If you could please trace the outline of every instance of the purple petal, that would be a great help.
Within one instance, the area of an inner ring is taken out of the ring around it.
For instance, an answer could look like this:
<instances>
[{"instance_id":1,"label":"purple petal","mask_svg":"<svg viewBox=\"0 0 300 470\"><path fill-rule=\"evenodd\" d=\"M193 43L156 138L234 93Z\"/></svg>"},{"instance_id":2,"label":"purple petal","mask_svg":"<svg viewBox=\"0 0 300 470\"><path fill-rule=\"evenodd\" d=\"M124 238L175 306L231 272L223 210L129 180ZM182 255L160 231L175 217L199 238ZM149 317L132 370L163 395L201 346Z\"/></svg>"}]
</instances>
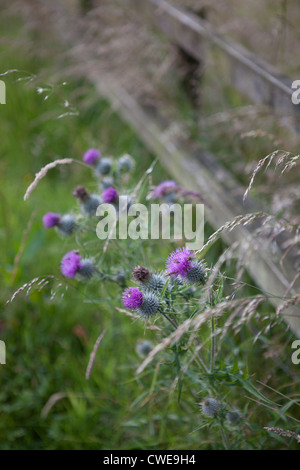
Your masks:
<instances>
[{"instance_id":1,"label":"purple petal","mask_svg":"<svg viewBox=\"0 0 300 470\"><path fill-rule=\"evenodd\" d=\"M103 202L106 203L112 203L117 201L118 197L118 193L115 188L111 187L110 187L106 189L105 189L102 194Z\"/></svg>"},{"instance_id":2,"label":"purple petal","mask_svg":"<svg viewBox=\"0 0 300 470\"><path fill-rule=\"evenodd\" d=\"M74 278L77 272L80 268L81 266L81 262L80 264L81 257L78 253L74 251L69 251L71 252L66 253L64 257L62 258L61 263L61 271L63 275L70 278Z\"/></svg>"},{"instance_id":3,"label":"purple petal","mask_svg":"<svg viewBox=\"0 0 300 470\"><path fill-rule=\"evenodd\" d=\"M192 265L192 259L195 253L185 248L178 248L177 250L171 253L167 261L167 270L169 275L177 278L180 274L183 278L187 276L187 272L191 269Z\"/></svg>"},{"instance_id":4,"label":"purple petal","mask_svg":"<svg viewBox=\"0 0 300 470\"><path fill-rule=\"evenodd\" d=\"M152 195L153 198L160 198L164 196L164 195L177 188L178 188L178 186L176 182L172 180L168 180L161 183L157 186L155 188Z\"/></svg>"},{"instance_id":5,"label":"purple petal","mask_svg":"<svg viewBox=\"0 0 300 470\"><path fill-rule=\"evenodd\" d=\"M101 152L99 150L91 148L92 149L87 150L85 153L83 157L83 161L89 165L93 165L100 157L101 156Z\"/></svg>"},{"instance_id":6,"label":"purple petal","mask_svg":"<svg viewBox=\"0 0 300 470\"><path fill-rule=\"evenodd\" d=\"M136 287L128 287L124 292L122 296L124 307L131 309L135 309L139 307L143 304L144 301L142 292Z\"/></svg>"},{"instance_id":7,"label":"purple petal","mask_svg":"<svg viewBox=\"0 0 300 470\"><path fill-rule=\"evenodd\" d=\"M45 228L48 229L58 225L58 224L60 220L60 214L55 213L51 212L47 212L43 217L43 223Z\"/></svg>"}]
</instances>

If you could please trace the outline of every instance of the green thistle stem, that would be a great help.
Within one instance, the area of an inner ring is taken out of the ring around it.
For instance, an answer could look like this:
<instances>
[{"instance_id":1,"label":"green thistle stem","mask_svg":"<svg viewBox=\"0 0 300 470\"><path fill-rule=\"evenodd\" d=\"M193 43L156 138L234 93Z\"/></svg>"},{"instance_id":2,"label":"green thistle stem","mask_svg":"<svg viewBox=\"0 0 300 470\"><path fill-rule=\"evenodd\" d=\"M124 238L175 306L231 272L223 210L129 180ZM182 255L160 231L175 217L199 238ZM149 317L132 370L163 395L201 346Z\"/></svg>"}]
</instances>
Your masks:
<instances>
[{"instance_id":1,"label":"green thistle stem","mask_svg":"<svg viewBox=\"0 0 300 470\"><path fill-rule=\"evenodd\" d=\"M210 371L212 372L214 368L215 362L215 346L216 348L215 341L215 320L214 315L211 319L211 354Z\"/></svg>"},{"instance_id":2,"label":"green thistle stem","mask_svg":"<svg viewBox=\"0 0 300 470\"><path fill-rule=\"evenodd\" d=\"M161 313L172 325L175 329L175 331L178 327L178 325L175 320L170 317L166 314L162 312Z\"/></svg>"}]
</instances>

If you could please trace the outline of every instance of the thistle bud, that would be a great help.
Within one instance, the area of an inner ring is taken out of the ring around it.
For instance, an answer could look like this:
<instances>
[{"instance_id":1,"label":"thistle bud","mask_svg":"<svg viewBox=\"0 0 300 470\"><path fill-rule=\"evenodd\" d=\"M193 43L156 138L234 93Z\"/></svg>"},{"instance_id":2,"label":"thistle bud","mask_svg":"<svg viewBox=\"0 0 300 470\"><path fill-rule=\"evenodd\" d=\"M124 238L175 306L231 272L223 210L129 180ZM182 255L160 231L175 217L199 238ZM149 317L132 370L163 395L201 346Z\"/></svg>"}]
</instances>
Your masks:
<instances>
[{"instance_id":1,"label":"thistle bud","mask_svg":"<svg viewBox=\"0 0 300 470\"><path fill-rule=\"evenodd\" d=\"M102 196L103 202L106 203L117 203L119 196L117 190L113 187L111 186L103 191Z\"/></svg>"},{"instance_id":2,"label":"thistle bud","mask_svg":"<svg viewBox=\"0 0 300 470\"><path fill-rule=\"evenodd\" d=\"M95 271L95 267L93 262L91 259L85 258L81 260L79 269L78 270L78 274L81 279L85 280L89 280L93 275Z\"/></svg>"},{"instance_id":3,"label":"thistle bud","mask_svg":"<svg viewBox=\"0 0 300 470\"><path fill-rule=\"evenodd\" d=\"M87 164L93 166L101 156L101 152L99 150L91 148L86 151L83 157L83 161Z\"/></svg>"},{"instance_id":4,"label":"thistle bud","mask_svg":"<svg viewBox=\"0 0 300 470\"><path fill-rule=\"evenodd\" d=\"M113 279L115 279L113 280L119 284L119 285L124 286L126 283L126 275L124 271L124 270L120 269L122 270L117 271Z\"/></svg>"},{"instance_id":5,"label":"thistle bud","mask_svg":"<svg viewBox=\"0 0 300 470\"><path fill-rule=\"evenodd\" d=\"M135 310L140 315L147 318L157 313L159 308L159 301L158 297L154 294L150 292L141 292L139 288L135 287L129 287L124 291L122 298L124 306L127 308Z\"/></svg>"},{"instance_id":6,"label":"thistle bud","mask_svg":"<svg viewBox=\"0 0 300 470\"><path fill-rule=\"evenodd\" d=\"M200 261L194 260L191 263L190 268L187 270L186 277L187 282L191 284L204 284L205 282L205 272L203 266L203 265Z\"/></svg>"},{"instance_id":7,"label":"thistle bud","mask_svg":"<svg viewBox=\"0 0 300 470\"><path fill-rule=\"evenodd\" d=\"M99 184L99 190L102 191L114 185L114 181L113 177L109 176L107 176L102 179Z\"/></svg>"},{"instance_id":8,"label":"thistle bud","mask_svg":"<svg viewBox=\"0 0 300 470\"><path fill-rule=\"evenodd\" d=\"M82 280L87 280L91 278L95 270L95 268L92 260L88 259L82 259L81 255L75 250L69 252L62 258L61 263L61 271L64 276L70 278L75 278L77 274Z\"/></svg>"},{"instance_id":9,"label":"thistle bud","mask_svg":"<svg viewBox=\"0 0 300 470\"><path fill-rule=\"evenodd\" d=\"M153 348L153 345L151 341L146 340L142 340L137 344L136 349L137 354L142 357L147 356Z\"/></svg>"},{"instance_id":10,"label":"thistle bud","mask_svg":"<svg viewBox=\"0 0 300 470\"><path fill-rule=\"evenodd\" d=\"M167 281L167 279L163 274L159 273L152 273L148 281L144 284L145 288L157 294L159 294L162 292Z\"/></svg>"},{"instance_id":11,"label":"thistle bud","mask_svg":"<svg viewBox=\"0 0 300 470\"><path fill-rule=\"evenodd\" d=\"M134 166L135 163L133 159L130 155L126 154L125 154L118 159L117 164L117 171L122 172L128 172L132 170Z\"/></svg>"},{"instance_id":12,"label":"thistle bud","mask_svg":"<svg viewBox=\"0 0 300 470\"><path fill-rule=\"evenodd\" d=\"M80 206L83 213L85 215L90 217L96 215L96 212L99 205L102 204L102 200L100 196L96 194L89 194L87 190L83 186L79 186L74 189L73 193L74 197L78 198L80 202Z\"/></svg>"},{"instance_id":13,"label":"thistle bud","mask_svg":"<svg viewBox=\"0 0 300 470\"><path fill-rule=\"evenodd\" d=\"M216 415L219 410L220 405L218 401L219 400L217 400L213 398L206 398L201 404L202 413L206 416L211 417Z\"/></svg>"},{"instance_id":14,"label":"thistle bud","mask_svg":"<svg viewBox=\"0 0 300 470\"><path fill-rule=\"evenodd\" d=\"M63 235L69 236L76 230L77 226L75 218L72 214L66 214L61 217L59 222L57 226L58 231Z\"/></svg>"},{"instance_id":15,"label":"thistle bud","mask_svg":"<svg viewBox=\"0 0 300 470\"><path fill-rule=\"evenodd\" d=\"M100 176L101 175L105 175L110 173L112 166L112 162L111 158L103 157L105 158L100 158L95 168L95 173Z\"/></svg>"},{"instance_id":16,"label":"thistle bud","mask_svg":"<svg viewBox=\"0 0 300 470\"><path fill-rule=\"evenodd\" d=\"M132 269L132 275L134 280L139 283L143 285L144 288L156 294L160 294L164 288L167 278L163 274L159 273L152 273L145 267L139 265Z\"/></svg>"},{"instance_id":17,"label":"thistle bud","mask_svg":"<svg viewBox=\"0 0 300 470\"><path fill-rule=\"evenodd\" d=\"M241 417L239 413L240 412L234 411L228 411L226 415L226 419L232 424L236 424L240 419Z\"/></svg>"},{"instance_id":18,"label":"thistle bud","mask_svg":"<svg viewBox=\"0 0 300 470\"><path fill-rule=\"evenodd\" d=\"M150 292L145 292L143 295L143 299L144 301L141 306L137 309L137 312L143 317L148 318L156 314L158 311L160 305L159 302L159 298L154 294Z\"/></svg>"}]
</instances>

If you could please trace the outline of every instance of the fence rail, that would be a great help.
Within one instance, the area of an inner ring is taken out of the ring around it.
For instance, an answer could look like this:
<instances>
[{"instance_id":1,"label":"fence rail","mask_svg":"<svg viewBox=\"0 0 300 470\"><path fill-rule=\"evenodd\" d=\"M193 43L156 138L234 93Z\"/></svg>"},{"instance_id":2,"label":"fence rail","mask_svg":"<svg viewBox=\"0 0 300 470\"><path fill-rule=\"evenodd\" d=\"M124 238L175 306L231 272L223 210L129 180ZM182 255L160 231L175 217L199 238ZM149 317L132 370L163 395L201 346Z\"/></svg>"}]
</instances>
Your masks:
<instances>
[{"instance_id":1,"label":"fence rail","mask_svg":"<svg viewBox=\"0 0 300 470\"><path fill-rule=\"evenodd\" d=\"M291 87L293 80L282 74L272 66L238 44L225 38L216 32L207 21L194 14L173 6L164 0L132 0L137 9L144 14L144 18L160 29L172 42L180 47L193 57L201 62L204 57L203 49L209 45L213 45L219 48L223 55L229 62L232 85L255 103L271 106L278 113L293 116L292 124L295 128L300 129L300 108L292 103L292 94L294 90Z\"/></svg>"}]
</instances>

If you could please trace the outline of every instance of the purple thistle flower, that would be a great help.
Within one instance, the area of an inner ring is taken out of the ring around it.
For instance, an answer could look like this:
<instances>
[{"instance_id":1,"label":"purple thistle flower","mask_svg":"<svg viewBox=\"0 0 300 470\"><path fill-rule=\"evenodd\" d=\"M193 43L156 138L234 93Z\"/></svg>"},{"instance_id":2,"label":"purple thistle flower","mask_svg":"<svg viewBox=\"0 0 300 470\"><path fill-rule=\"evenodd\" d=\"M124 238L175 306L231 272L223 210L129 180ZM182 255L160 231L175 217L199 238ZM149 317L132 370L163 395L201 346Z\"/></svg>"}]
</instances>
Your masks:
<instances>
[{"instance_id":1,"label":"purple thistle flower","mask_svg":"<svg viewBox=\"0 0 300 470\"><path fill-rule=\"evenodd\" d=\"M105 203L112 203L117 202L118 198L118 193L115 188L111 186L103 191L102 196L104 204Z\"/></svg>"},{"instance_id":2,"label":"purple thistle flower","mask_svg":"<svg viewBox=\"0 0 300 470\"><path fill-rule=\"evenodd\" d=\"M45 214L43 218L43 223L45 228L48 229L58 225L60 221L60 214L55 213L51 212L49 212Z\"/></svg>"},{"instance_id":3,"label":"purple thistle flower","mask_svg":"<svg viewBox=\"0 0 300 470\"><path fill-rule=\"evenodd\" d=\"M81 257L77 252L73 250L65 254L61 261L61 271L63 275L70 278L74 278L79 269L82 267L82 264L80 263Z\"/></svg>"},{"instance_id":4,"label":"purple thistle flower","mask_svg":"<svg viewBox=\"0 0 300 470\"><path fill-rule=\"evenodd\" d=\"M192 267L192 260L194 253L184 247L183 248L179 248L175 251L171 253L167 260L167 271L170 276L177 277L180 275L185 278L187 277L187 273Z\"/></svg>"},{"instance_id":5,"label":"purple thistle flower","mask_svg":"<svg viewBox=\"0 0 300 470\"><path fill-rule=\"evenodd\" d=\"M136 309L142 305L144 301L143 297L143 293L136 287L128 287L124 292L122 296L123 303L125 308L134 309Z\"/></svg>"},{"instance_id":6,"label":"purple thistle flower","mask_svg":"<svg viewBox=\"0 0 300 470\"><path fill-rule=\"evenodd\" d=\"M172 180L166 180L155 187L152 194L152 198L160 198L164 196L170 192L178 188L178 186L176 182Z\"/></svg>"},{"instance_id":7,"label":"purple thistle flower","mask_svg":"<svg viewBox=\"0 0 300 470\"><path fill-rule=\"evenodd\" d=\"M83 157L83 161L89 165L93 165L101 156L101 152L99 150L91 148L86 151Z\"/></svg>"}]
</instances>

